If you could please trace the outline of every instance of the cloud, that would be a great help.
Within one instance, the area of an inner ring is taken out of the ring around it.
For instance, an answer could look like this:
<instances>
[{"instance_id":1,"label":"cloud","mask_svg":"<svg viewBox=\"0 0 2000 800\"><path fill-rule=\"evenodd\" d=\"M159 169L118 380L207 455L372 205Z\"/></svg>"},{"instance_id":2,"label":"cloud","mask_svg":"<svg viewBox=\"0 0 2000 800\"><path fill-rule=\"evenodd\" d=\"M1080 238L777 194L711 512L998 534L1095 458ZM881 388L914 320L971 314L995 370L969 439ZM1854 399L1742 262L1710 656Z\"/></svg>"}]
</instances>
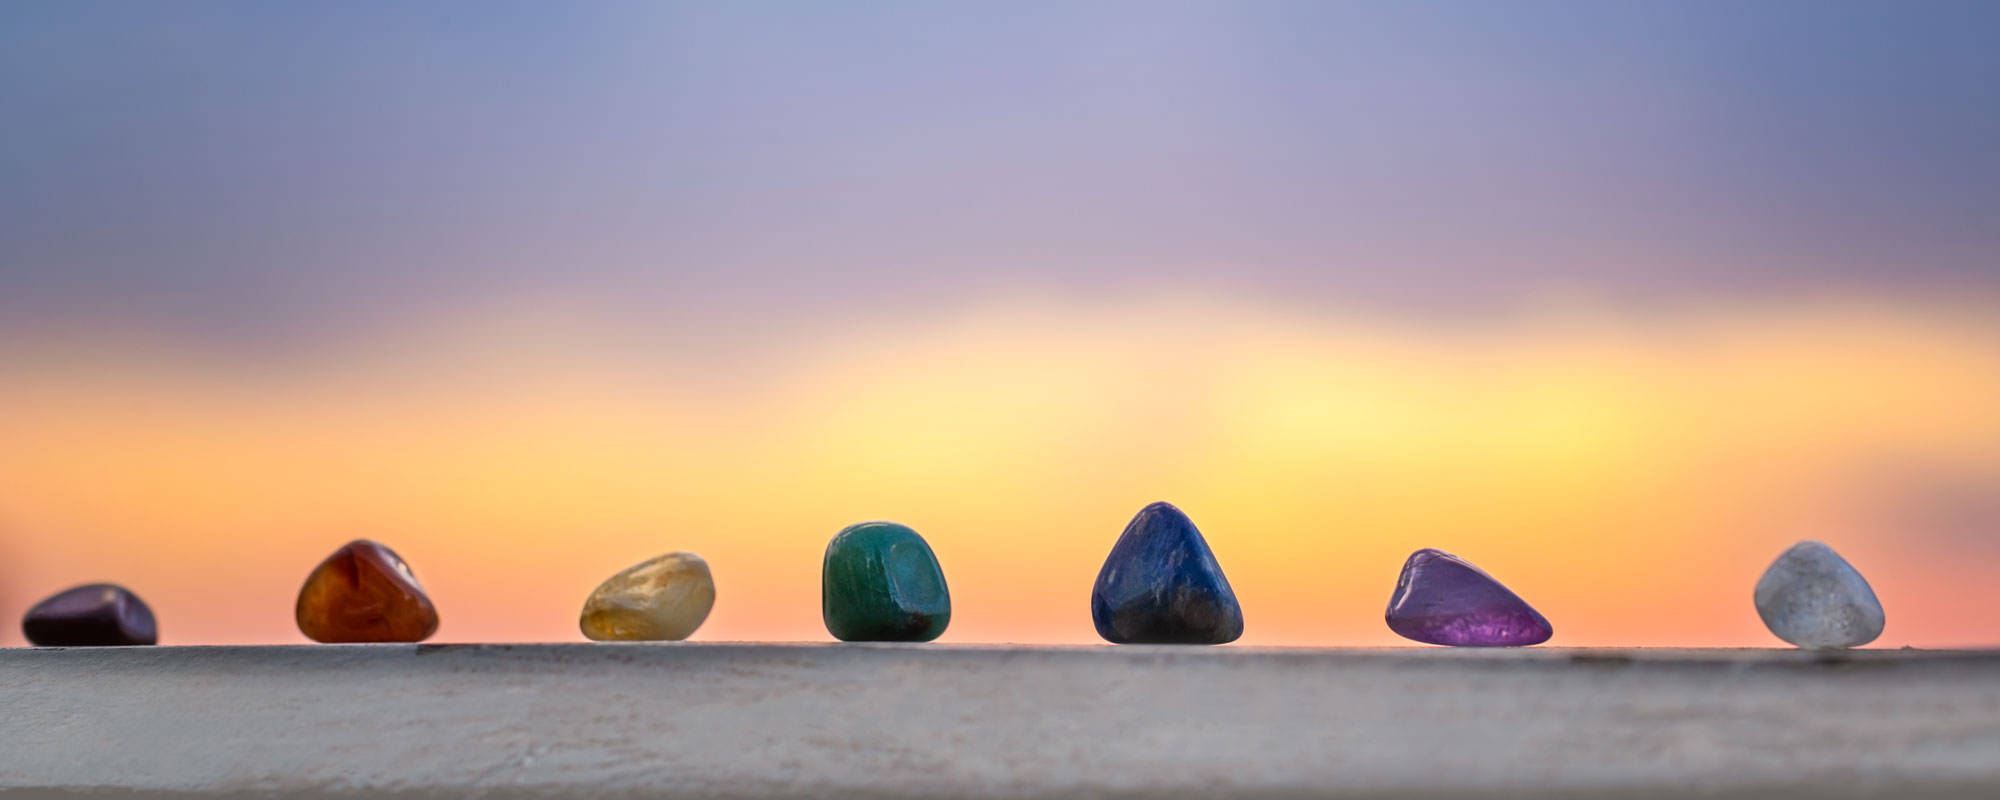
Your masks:
<instances>
[{"instance_id":1,"label":"cloud","mask_svg":"<svg viewBox=\"0 0 2000 800\"><path fill-rule=\"evenodd\" d=\"M1934 547L1945 558L2000 559L2000 460L1987 453L1950 455L1933 453L1928 460L1893 462L1862 472L1855 482L1858 511L1873 524L1913 546Z\"/></svg>"},{"instance_id":2,"label":"cloud","mask_svg":"<svg viewBox=\"0 0 2000 800\"><path fill-rule=\"evenodd\" d=\"M1507 309L1555 290L1665 304L1855 291L1886 297L1996 291L2000 111L1981 76L2000 73L1989 7L1895 15L1873 8L1546 7L1505 13L1305 4L1219 7L1106 4L1043 11L862 5L835 18L696 6L605 12L364 7L166 13L49 5L0 30L0 98L17 110L0 144L0 332L103 316L208 343L340 340L403 318L524 296L554 299L684 334L820 323L864 303L887 311L979 307L999 292L1056 286L1069 297L1126 299L1181 285L1219 286L1232 294L1440 316Z\"/></svg>"}]
</instances>

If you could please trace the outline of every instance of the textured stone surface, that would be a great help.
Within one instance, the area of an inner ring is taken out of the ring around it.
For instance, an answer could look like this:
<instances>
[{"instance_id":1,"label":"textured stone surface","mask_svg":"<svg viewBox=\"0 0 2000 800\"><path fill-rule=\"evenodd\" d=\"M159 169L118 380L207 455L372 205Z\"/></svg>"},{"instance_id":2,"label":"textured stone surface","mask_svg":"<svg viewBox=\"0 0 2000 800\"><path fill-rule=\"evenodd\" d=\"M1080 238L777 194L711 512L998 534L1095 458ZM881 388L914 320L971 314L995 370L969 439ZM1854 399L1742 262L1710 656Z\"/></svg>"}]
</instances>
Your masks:
<instances>
[{"instance_id":1,"label":"textured stone surface","mask_svg":"<svg viewBox=\"0 0 2000 800\"><path fill-rule=\"evenodd\" d=\"M829 542L823 561L823 619L830 634L844 641L930 641L941 635L949 624L951 609L949 594L940 563L925 540L907 526L888 522L869 522L846 527Z\"/></svg>"},{"instance_id":2,"label":"textured stone surface","mask_svg":"<svg viewBox=\"0 0 2000 800\"><path fill-rule=\"evenodd\" d=\"M388 547L366 539L349 543L332 554L311 573L302 587L294 613L300 630L311 639L324 643L415 642L430 637L437 629L440 617L405 562Z\"/></svg>"},{"instance_id":3,"label":"textured stone surface","mask_svg":"<svg viewBox=\"0 0 2000 800\"><path fill-rule=\"evenodd\" d=\"M1494 647L1534 645L1549 640L1554 630L1544 617L1509 589L1473 565L1453 555L1427 547L1412 554L1403 567L1386 613L1387 625L1399 635L1419 642L1451 646Z\"/></svg>"},{"instance_id":4,"label":"textured stone surface","mask_svg":"<svg viewBox=\"0 0 2000 800\"><path fill-rule=\"evenodd\" d=\"M123 646L152 645L157 642L157 624L152 611L141 599L125 588L112 584L90 584L65 590L44 600L29 610L23 619L22 630L29 642L39 646Z\"/></svg>"},{"instance_id":5,"label":"textured stone surface","mask_svg":"<svg viewBox=\"0 0 2000 800\"><path fill-rule=\"evenodd\" d=\"M1143 508L1126 527L1101 568L1091 596L1091 614L1098 633L1105 640L1120 644L1220 644L1234 641L1243 633L1243 615L1232 589L1200 531L1182 511L1162 501Z\"/></svg>"},{"instance_id":6,"label":"textured stone surface","mask_svg":"<svg viewBox=\"0 0 2000 800\"><path fill-rule=\"evenodd\" d=\"M1755 607L1769 630L1780 639L1804 648L1843 648L1863 645L1879 637L1885 625L1884 611L1868 582L1845 560L1825 544L1811 540L1799 542L1788 549L1763 573L1754 590Z\"/></svg>"},{"instance_id":7,"label":"textured stone surface","mask_svg":"<svg viewBox=\"0 0 2000 800\"><path fill-rule=\"evenodd\" d=\"M1204 798L1418 800L1441 798L1596 800L2000 797L2000 654L1902 651L1457 649L1322 650L1297 648L1053 647L583 643L578 644L0 649L0 797L34 800L51 788L122 800L361 798L524 800L579 798L923 798L1157 800Z\"/></svg>"},{"instance_id":8,"label":"textured stone surface","mask_svg":"<svg viewBox=\"0 0 2000 800\"><path fill-rule=\"evenodd\" d=\"M647 560L611 576L588 596L581 613L579 626L586 637L595 640L682 640L696 631L709 615L717 596L708 563L698 555L687 552L673 552Z\"/></svg>"}]
</instances>

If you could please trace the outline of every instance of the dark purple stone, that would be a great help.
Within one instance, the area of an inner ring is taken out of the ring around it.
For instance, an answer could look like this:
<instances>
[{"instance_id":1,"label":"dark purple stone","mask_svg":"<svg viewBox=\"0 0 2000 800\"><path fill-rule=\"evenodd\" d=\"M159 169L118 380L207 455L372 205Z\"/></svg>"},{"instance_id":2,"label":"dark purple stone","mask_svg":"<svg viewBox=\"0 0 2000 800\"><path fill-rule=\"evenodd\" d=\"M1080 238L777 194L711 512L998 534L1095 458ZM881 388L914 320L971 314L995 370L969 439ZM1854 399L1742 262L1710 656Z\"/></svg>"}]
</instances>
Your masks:
<instances>
[{"instance_id":1,"label":"dark purple stone","mask_svg":"<svg viewBox=\"0 0 2000 800\"><path fill-rule=\"evenodd\" d=\"M157 625L153 614L146 604L130 591L112 584L90 584L63 591L29 609L21 626L25 636L33 645L73 647L154 645L157 640Z\"/></svg>"},{"instance_id":2,"label":"dark purple stone","mask_svg":"<svg viewBox=\"0 0 2000 800\"><path fill-rule=\"evenodd\" d=\"M1454 646L1494 647L1534 645L1548 640L1554 632L1546 619L1511 591L1478 568L1453 555L1427 547L1412 554L1403 567L1386 614L1388 626L1402 637L1425 643Z\"/></svg>"}]
</instances>

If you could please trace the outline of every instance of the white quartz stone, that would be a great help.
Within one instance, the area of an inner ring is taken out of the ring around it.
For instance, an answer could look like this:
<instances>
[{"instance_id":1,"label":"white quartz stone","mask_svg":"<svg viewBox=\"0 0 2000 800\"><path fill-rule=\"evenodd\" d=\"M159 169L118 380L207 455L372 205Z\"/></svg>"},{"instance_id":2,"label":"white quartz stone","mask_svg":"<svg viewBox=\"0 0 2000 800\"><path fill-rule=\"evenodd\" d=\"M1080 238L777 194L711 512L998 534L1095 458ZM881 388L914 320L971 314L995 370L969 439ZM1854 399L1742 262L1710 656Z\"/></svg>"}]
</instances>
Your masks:
<instances>
[{"instance_id":1,"label":"white quartz stone","mask_svg":"<svg viewBox=\"0 0 2000 800\"><path fill-rule=\"evenodd\" d=\"M1803 648L1824 649L1855 647L1871 642L1881 634L1885 624L1884 610L1866 579L1828 545L1807 539L1790 547L1768 568L1755 586L1755 606L1768 629L1779 638Z\"/></svg>"}]
</instances>

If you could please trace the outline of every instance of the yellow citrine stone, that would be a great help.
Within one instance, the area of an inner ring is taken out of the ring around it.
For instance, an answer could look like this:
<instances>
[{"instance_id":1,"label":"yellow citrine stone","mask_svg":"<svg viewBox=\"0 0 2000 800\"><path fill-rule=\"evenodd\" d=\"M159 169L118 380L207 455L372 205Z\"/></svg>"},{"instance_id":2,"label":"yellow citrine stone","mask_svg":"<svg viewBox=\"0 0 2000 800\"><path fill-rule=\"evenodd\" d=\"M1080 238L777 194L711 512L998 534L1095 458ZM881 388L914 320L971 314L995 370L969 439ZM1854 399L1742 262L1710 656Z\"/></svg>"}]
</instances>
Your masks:
<instances>
[{"instance_id":1,"label":"yellow citrine stone","mask_svg":"<svg viewBox=\"0 0 2000 800\"><path fill-rule=\"evenodd\" d=\"M600 641L655 641L684 639L701 627L716 600L714 583L707 562L695 553L673 552L644 561L612 576L590 594L581 612L580 627L585 637Z\"/></svg>"}]
</instances>

